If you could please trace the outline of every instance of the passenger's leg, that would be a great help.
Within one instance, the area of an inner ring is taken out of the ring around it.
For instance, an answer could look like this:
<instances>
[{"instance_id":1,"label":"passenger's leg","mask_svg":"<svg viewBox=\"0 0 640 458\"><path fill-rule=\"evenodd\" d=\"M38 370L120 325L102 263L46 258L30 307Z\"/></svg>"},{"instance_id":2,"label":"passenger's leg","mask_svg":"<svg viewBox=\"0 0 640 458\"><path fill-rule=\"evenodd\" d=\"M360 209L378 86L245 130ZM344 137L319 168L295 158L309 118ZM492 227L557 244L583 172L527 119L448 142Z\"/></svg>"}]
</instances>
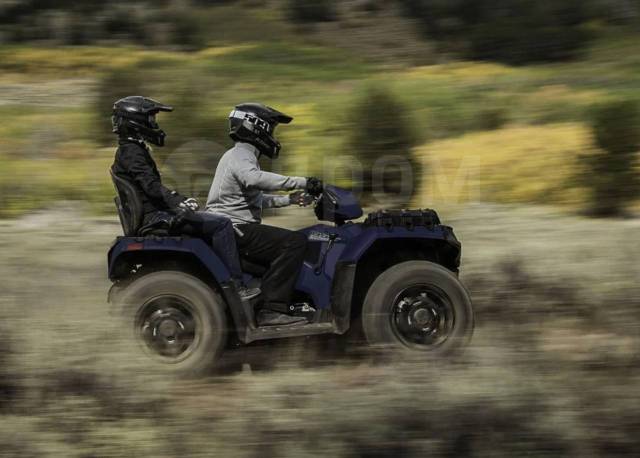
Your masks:
<instances>
[{"instance_id":1,"label":"passenger's leg","mask_svg":"<svg viewBox=\"0 0 640 458\"><path fill-rule=\"evenodd\" d=\"M183 218L180 230L185 234L199 237L211 242L212 248L229 270L236 287L237 292L242 300L249 300L258 296L261 291L257 288L248 288L243 281L240 261L237 249L234 230L231 221L225 217L211 213L203 212L192 212Z\"/></svg>"},{"instance_id":2,"label":"passenger's leg","mask_svg":"<svg viewBox=\"0 0 640 458\"><path fill-rule=\"evenodd\" d=\"M240 262L236 245L236 241L233 226L230 220L223 216L205 212L192 212L184 217L180 231L188 235L205 238L211 242L213 249L230 271L232 277L239 281L242 279L242 274Z\"/></svg>"}]
</instances>

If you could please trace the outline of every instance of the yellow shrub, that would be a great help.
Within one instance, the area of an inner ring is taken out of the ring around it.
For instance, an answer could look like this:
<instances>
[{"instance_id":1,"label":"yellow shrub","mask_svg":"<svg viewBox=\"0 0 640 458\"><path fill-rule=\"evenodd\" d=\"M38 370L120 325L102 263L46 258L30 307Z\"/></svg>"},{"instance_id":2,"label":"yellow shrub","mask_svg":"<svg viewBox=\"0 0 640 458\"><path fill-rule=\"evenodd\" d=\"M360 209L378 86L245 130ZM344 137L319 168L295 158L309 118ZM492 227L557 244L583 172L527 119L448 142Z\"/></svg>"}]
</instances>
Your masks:
<instances>
[{"instance_id":1,"label":"yellow shrub","mask_svg":"<svg viewBox=\"0 0 640 458\"><path fill-rule=\"evenodd\" d=\"M418 148L416 154L425 162L425 177L419 203L423 205L435 202L456 204L472 201L492 201L510 203L534 202L575 206L583 203L586 195L575 182L577 157L591 149L591 134L587 127L578 123L565 123L536 126L512 126L495 131L468 134L458 138L429 143Z\"/></svg>"},{"instance_id":2,"label":"yellow shrub","mask_svg":"<svg viewBox=\"0 0 640 458\"><path fill-rule=\"evenodd\" d=\"M132 65L146 58L156 58L165 61L172 61L178 64L183 60L191 58L188 54L168 51L149 50L133 47L109 47L86 46L49 48L18 47L7 47L0 50L0 59L2 67L7 70L14 70L26 75L48 74L55 73L59 76L70 73L77 75L93 76L96 70Z\"/></svg>"},{"instance_id":3,"label":"yellow shrub","mask_svg":"<svg viewBox=\"0 0 640 458\"><path fill-rule=\"evenodd\" d=\"M413 79L422 79L441 78L447 80L466 80L489 79L504 76L510 76L525 73L520 69L501 64L487 63L465 62L457 62L455 63L450 63L424 66L414 67L405 72L406 77Z\"/></svg>"}]
</instances>

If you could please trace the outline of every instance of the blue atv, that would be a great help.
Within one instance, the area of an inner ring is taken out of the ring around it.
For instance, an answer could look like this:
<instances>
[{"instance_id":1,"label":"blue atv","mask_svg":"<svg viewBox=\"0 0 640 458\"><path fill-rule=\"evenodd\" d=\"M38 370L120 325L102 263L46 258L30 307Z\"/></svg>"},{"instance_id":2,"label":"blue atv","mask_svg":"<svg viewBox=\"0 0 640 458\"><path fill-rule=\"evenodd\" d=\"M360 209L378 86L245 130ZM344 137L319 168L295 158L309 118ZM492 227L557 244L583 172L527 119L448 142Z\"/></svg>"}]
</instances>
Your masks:
<instances>
[{"instance_id":1,"label":"blue atv","mask_svg":"<svg viewBox=\"0 0 640 458\"><path fill-rule=\"evenodd\" d=\"M231 337L241 345L260 340L324 334L344 334L352 327L360 329L370 344L412 349L442 355L461 349L470 340L474 321L470 296L458 278L461 246L450 227L441 224L434 210L372 212L362 223L350 222L361 217L363 211L353 194L343 189L327 185L314 205L317 218L334 224L318 224L301 230L307 237L308 243L305 261L298 276L295 299L290 312L308 317L307 323L278 327L257 327L252 304L241 300L230 280L230 273L206 242L198 238L155 235L138 236L142 215L140 200L134 187L126 181L113 176L117 191L116 204L125 235L115 240L108 254L108 276L113 283L108 300L117 306L127 321L133 337L150 357L171 371L192 373L206 371L211 368ZM243 269L249 283L257 286L266 267L243 261Z\"/></svg>"}]
</instances>

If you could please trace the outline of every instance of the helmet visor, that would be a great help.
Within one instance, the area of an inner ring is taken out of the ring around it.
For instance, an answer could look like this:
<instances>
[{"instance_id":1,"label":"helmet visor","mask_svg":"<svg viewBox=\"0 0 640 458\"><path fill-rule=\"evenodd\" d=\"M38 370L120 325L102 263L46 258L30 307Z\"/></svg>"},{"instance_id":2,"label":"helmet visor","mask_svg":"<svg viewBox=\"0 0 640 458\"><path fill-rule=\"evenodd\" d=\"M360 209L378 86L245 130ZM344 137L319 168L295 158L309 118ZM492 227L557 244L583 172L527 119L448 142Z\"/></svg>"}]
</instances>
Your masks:
<instances>
[{"instance_id":1,"label":"helmet visor","mask_svg":"<svg viewBox=\"0 0 640 458\"><path fill-rule=\"evenodd\" d=\"M153 129L157 129L160 127L159 126L156 119L156 113L151 113L153 114L149 114L148 117L147 122L148 120L148 125Z\"/></svg>"}]
</instances>

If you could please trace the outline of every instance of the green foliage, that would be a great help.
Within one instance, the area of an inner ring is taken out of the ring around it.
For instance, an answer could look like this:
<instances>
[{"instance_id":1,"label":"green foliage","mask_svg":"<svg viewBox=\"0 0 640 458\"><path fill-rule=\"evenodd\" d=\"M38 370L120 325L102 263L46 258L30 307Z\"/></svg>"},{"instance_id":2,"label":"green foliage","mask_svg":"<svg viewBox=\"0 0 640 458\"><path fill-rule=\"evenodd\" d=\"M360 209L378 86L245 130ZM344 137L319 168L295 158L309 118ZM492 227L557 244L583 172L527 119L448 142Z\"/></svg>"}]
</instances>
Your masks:
<instances>
[{"instance_id":1,"label":"green foliage","mask_svg":"<svg viewBox=\"0 0 640 458\"><path fill-rule=\"evenodd\" d=\"M481 130L494 130L502 128L506 124L508 120L506 109L499 107L487 107L480 111L478 118L478 123Z\"/></svg>"},{"instance_id":2,"label":"green foliage","mask_svg":"<svg viewBox=\"0 0 640 458\"><path fill-rule=\"evenodd\" d=\"M20 159L13 159L0 156L0 218L15 217L34 210L48 206L57 201L84 201L89 203L88 209L99 212L113 211L112 203L113 189L108 179L107 170L113 158L92 150L96 145L88 144L83 149L85 157L69 158L61 158L59 150L52 158L38 160Z\"/></svg>"},{"instance_id":3,"label":"green foliage","mask_svg":"<svg viewBox=\"0 0 640 458\"><path fill-rule=\"evenodd\" d=\"M208 35L200 8L177 8L168 2L151 2L144 0L118 1L105 2L98 0L90 0L81 2L22 1L0 10L0 22L4 27L2 41L17 43L38 40L49 40L68 45L85 45L107 40L114 41L123 41L143 45L176 45L189 50L203 48L206 44ZM219 2L210 2L209 8Z\"/></svg>"},{"instance_id":4,"label":"green foliage","mask_svg":"<svg viewBox=\"0 0 640 458\"><path fill-rule=\"evenodd\" d=\"M278 42L268 42L248 46L212 59L208 64L208 70L218 76L223 76L237 81L239 73L245 81L253 81L262 84L269 82L287 85L305 80L310 81L337 81L345 79L361 78L370 73L371 67L364 60L339 50L321 47Z\"/></svg>"},{"instance_id":5,"label":"green foliage","mask_svg":"<svg viewBox=\"0 0 640 458\"><path fill-rule=\"evenodd\" d=\"M407 12L414 17L418 17L424 33L429 37L440 41L444 47L452 47L456 50L460 50L470 58L496 60L514 64L521 64L529 62L556 61L574 58L588 44L590 36L585 25L591 14L590 2L581 0L556 1L552 0L531 1L527 0L401 0Z\"/></svg>"},{"instance_id":6,"label":"green foliage","mask_svg":"<svg viewBox=\"0 0 640 458\"><path fill-rule=\"evenodd\" d=\"M162 127L169 135L169 149L177 145L173 138L179 138L180 142L205 138L211 140L213 136L218 140L225 137L224 133L226 122L220 119L220 115L211 115L209 103L213 98L210 81L204 75L191 72L187 69L180 71L174 69L170 72L171 78L166 78L169 71L164 63L153 60L146 60L133 66L113 69L105 74L99 83L95 105L97 137L103 145L113 144L114 136L111 132L110 120L113 103L120 98L131 95L141 95L159 100L175 107L174 113L163 114L159 120Z\"/></svg>"},{"instance_id":7,"label":"green foliage","mask_svg":"<svg viewBox=\"0 0 640 458\"><path fill-rule=\"evenodd\" d=\"M96 136L103 146L111 146L116 144L116 137L112 132L110 119L114 101L129 95L141 95L153 98L173 106L175 112L159 114L158 121L161 127L167 134L166 145L161 148L154 148L154 157L166 172L163 179L167 185L190 195L202 195L209 188L218 157L229 143L226 116L230 110L230 106L221 107L217 102L216 94L212 89L211 79L199 72L194 72L192 68L177 69L164 61L146 60L133 66L114 69L106 73L100 82L95 104L95 124Z\"/></svg>"},{"instance_id":8,"label":"green foliage","mask_svg":"<svg viewBox=\"0 0 640 458\"><path fill-rule=\"evenodd\" d=\"M381 67L338 49L266 37L254 41L259 30L252 26L247 39L195 52L115 46L50 47L21 45L0 48L0 67L6 89L0 114L0 179L2 216L13 216L47 206L59 199L81 199L112 214L112 187L105 172L112 161L115 142L110 121L112 103L122 95L143 94L176 106L176 112L160 114L159 122L168 133L167 146L154 151L168 184L184 190L172 170L183 163L201 172L198 191L209 187L217 152L226 146L226 116L233 104L246 100L262 101L291 113L296 121L280 131L286 152L276 166L284 173L321 175L341 185L350 187L354 178L338 160L354 154L366 158L359 148L370 140L352 141L361 129L360 115L351 117L354 99L349 96L363 81L377 81L403 100L403 116L410 117L411 145L464 136L452 162L453 146L445 141L420 150L435 179L427 179L418 204L433 204L431 189L439 186L440 166L452 169L450 181L455 182L461 161L478 156L483 161L478 180L487 200L503 202L569 201L572 208L586 205L587 193L570 182L576 152L589 150L588 134L583 142L549 123L583 123L590 106L608 100L635 97L640 79L636 34L617 32L598 42L587 59L550 66L514 67L492 63L457 62L417 67ZM234 17L234 6L215 7L215 14L229 19L215 31L223 36L237 30L244 17ZM570 171L566 176L547 173L550 167L559 172L567 169L542 162L560 157L566 160ZM464 134L495 129L483 143L482 138ZM513 161L513 146L523 146L521 162ZM493 158L504 158L494 167L485 166ZM541 127L513 132L531 123ZM366 115L386 117L382 109ZM106 159L98 165L90 161L95 157ZM64 161L39 161L60 156ZM210 148L211 140L220 145L218 149ZM94 178L89 169L95 170L99 178ZM407 157L407 149L397 148Z\"/></svg>"},{"instance_id":9,"label":"green foliage","mask_svg":"<svg viewBox=\"0 0 640 458\"><path fill-rule=\"evenodd\" d=\"M592 155L586 157L587 173L585 181L592 191L592 212L599 216L614 216L623 213L627 205L636 199L640 189L640 174L637 169L640 146L640 110L636 102L627 100L611 102L597 107L592 112L592 126L595 140L599 150Z\"/></svg>"},{"instance_id":10,"label":"green foliage","mask_svg":"<svg viewBox=\"0 0 640 458\"><path fill-rule=\"evenodd\" d=\"M416 143L412 120L403 104L386 87L372 86L366 89L349 114L350 132L348 138L348 153L356 156L362 167L363 178L362 189L365 199L379 197L381 192L400 199L400 203L407 204L418 189L422 173L419 163L412 157L411 150Z\"/></svg>"},{"instance_id":11,"label":"green foliage","mask_svg":"<svg viewBox=\"0 0 640 458\"><path fill-rule=\"evenodd\" d=\"M287 85L304 81L336 81L364 77L372 69L363 60L338 50L319 47L294 45L287 43L275 42L277 43L263 43L222 56L215 61L211 67L218 74L225 76L237 78L239 72L243 72L243 78L263 83L271 81L280 85Z\"/></svg>"},{"instance_id":12,"label":"green foliage","mask_svg":"<svg viewBox=\"0 0 640 458\"><path fill-rule=\"evenodd\" d=\"M102 145L107 145L112 144L115 137L111 131L111 115L114 102L124 97L134 95L144 95L142 73L134 68L119 68L108 72L100 80L95 101L95 106L94 110L96 117L96 136Z\"/></svg>"},{"instance_id":13,"label":"green foliage","mask_svg":"<svg viewBox=\"0 0 640 458\"><path fill-rule=\"evenodd\" d=\"M617 155L627 155L635 153L640 149L640 113L638 105L635 101L628 100L622 101L611 102L595 109L593 113L593 127L597 145L601 148Z\"/></svg>"},{"instance_id":14,"label":"green foliage","mask_svg":"<svg viewBox=\"0 0 640 458\"><path fill-rule=\"evenodd\" d=\"M297 0L288 0L286 4L286 11L290 19L295 22L302 23L324 22L335 20L337 15L335 0L307 0L303 1Z\"/></svg>"},{"instance_id":15,"label":"green foliage","mask_svg":"<svg viewBox=\"0 0 640 458\"><path fill-rule=\"evenodd\" d=\"M195 50L204 48L207 43L207 37L205 27L200 18L200 14L198 11L186 10L173 12L171 21L173 24L173 31L171 41L173 43L178 43L187 50Z\"/></svg>"}]
</instances>

